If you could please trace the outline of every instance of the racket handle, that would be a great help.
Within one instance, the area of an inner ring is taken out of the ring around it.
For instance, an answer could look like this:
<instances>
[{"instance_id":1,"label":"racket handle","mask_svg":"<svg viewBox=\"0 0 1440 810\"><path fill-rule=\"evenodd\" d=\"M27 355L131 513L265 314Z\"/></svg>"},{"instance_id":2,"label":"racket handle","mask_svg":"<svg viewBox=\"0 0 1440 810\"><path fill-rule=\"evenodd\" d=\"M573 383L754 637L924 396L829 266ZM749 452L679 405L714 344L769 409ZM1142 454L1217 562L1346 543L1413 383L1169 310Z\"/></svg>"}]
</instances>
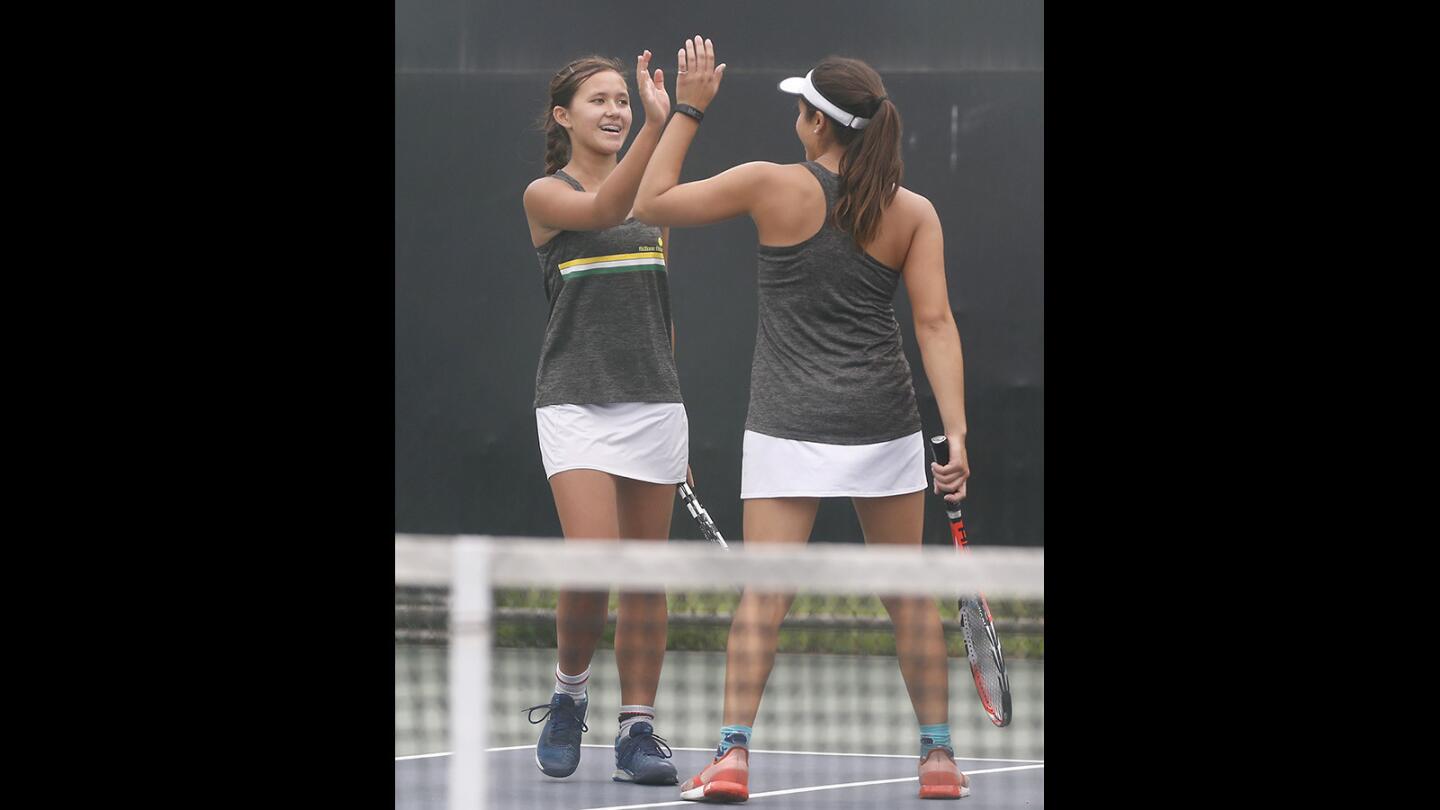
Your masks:
<instances>
[{"instance_id":1,"label":"racket handle","mask_svg":"<svg viewBox=\"0 0 1440 810\"><path fill-rule=\"evenodd\" d=\"M721 547L728 550L728 545L721 534L710 516L687 483L682 482L677 486L677 490L688 511L700 526L706 538L716 543Z\"/></svg>"},{"instance_id":2,"label":"racket handle","mask_svg":"<svg viewBox=\"0 0 1440 810\"><path fill-rule=\"evenodd\" d=\"M929 442L933 460L942 466L948 464L950 457L948 438L944 435L938 435L930 438ZM953 505L948 501L943 500L943 495L942 500L945 505L947 515L953 523L962 519L962 514L958 504ZM956 541L963 543L963 523L960 523L960 534Z\"/></svg>"},{"instance_id":3,"label":"racket handle","mask_svg":"<svg viewBox=\"0 0 1440 810\"><path fill-rule=\"evenodd\" d=\"M935 462L943 466L949 463L949 453L948 438L944 435L938 435L930 438L930 448Z\"/></svg>"}]
</instances>

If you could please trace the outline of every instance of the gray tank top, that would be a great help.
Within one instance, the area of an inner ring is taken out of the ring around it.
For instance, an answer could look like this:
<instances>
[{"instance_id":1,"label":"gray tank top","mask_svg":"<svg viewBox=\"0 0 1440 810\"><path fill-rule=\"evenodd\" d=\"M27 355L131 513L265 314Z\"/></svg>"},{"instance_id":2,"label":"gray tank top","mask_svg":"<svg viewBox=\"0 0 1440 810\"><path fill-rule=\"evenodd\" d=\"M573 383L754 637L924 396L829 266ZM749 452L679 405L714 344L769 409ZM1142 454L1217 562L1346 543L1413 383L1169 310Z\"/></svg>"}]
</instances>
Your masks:
<instances>
[{"instance_id":1,"label":"gray tank top","mask_svg":"<svg viewBox=\"0 0 1440 810\"><path fill-rule=\"evenodd\" d=\"M536 250L550 307L537 371L534 407L562 404L596 404L626 402L682 402L670 336L671 320L668 284L660 229L631 218L619 225L598 231L563 231ZM552 175L583 192L581 184L562 170Z\"/></svg>"},{"instance_id":2,"label":"gray tank top","mask_svg":"<svg viewBox=\"0 0 1440 810\"><path fill-rule=\"evenodd\" d=\"M827 219L817 234L795 246L758 248L759 319L752 369L750 398L746 429L781 438L844 445L872 444L904 437L921 429L910 367L901 348L901 336L892 303L901 276L858 248L850 235L834 226L831 217L838 198L839 177L817 163L804 163L824 188Z\"/></svg>"}]
</instances>

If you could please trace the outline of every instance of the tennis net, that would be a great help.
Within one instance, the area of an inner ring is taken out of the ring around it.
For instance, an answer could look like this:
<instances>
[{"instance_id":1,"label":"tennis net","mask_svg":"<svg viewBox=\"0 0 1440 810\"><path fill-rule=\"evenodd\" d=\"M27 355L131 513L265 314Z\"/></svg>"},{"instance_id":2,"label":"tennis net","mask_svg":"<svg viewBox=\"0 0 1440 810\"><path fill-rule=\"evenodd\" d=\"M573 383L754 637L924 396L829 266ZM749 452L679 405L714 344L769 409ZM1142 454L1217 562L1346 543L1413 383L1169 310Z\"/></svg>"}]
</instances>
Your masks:
<instances>
[{"instance_id":1,"label":"tennis net","mask_svg":"<svg viewBox=\"0 0 1440 810\"><path fill-rule=\"evenodd\" d=\"M727 642L764 636L766 623L740 607L743 586L771 596L765 604L773 614L777 594L794 595L776 642L777 653L753 725L750 795L768 807L862 807L916 799L919 726L912 692L934 722L937 709L948 720L957 763L971 778L971 793L1022 807L1043 807L1044 701L1043 549L976 548L964 557L945 547L902 548L820 543L761 549L735 544L729 552L704 543L565 542L555 540L401 535L396 537L396 808L605 808L667 806L680 799L678 788L612 782L621 693L615 637L622 606L619 592L663 594L667 623L655 629L627 619L626 638L664 637L664 654L621 653L632 669L660 668L654 724L681 782L701 771L715 753L726 698ZM558 591L590 592L607 616L591 662L585 734L578 768L567 778L548 777L537 768L535 745L542 725L531 725L524 709L548 702L555 685ZM1009 726L996 728L975 693L955 599L957 594L985 591L1004 652L1014 712ZM899 611L921 611L926 603L938 605L943 654L922 621L905 621L916 637L897 631L886 602ZM754 655L736 651L735 684L758 678Z\"/></svg>"}]
</instances>

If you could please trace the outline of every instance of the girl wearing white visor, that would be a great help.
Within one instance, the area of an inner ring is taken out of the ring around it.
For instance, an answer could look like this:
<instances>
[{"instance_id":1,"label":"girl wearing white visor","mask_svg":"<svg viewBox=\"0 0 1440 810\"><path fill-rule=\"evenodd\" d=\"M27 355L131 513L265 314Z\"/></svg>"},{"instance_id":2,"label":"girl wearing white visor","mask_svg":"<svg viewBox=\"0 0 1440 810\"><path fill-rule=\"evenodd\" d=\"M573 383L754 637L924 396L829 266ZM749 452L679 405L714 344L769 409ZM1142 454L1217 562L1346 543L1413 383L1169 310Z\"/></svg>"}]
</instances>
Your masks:
<instances>
[{"instance_id":1,"label":"girl wearing white visor","mask_svg":"<svg viewBox=\"0 0 1440 810\"><path fill-rule=\"evenodd\" d=\"M876 72L860 60L828 57L805 75L781 81L779 90L798 96L795 132L806 153L803 164L744 163L708 179L678 185L683 159L723 78L724 64L716 66L712 42L696 36L679 54L675 111L650 161L636 197L636 216L653 225L695 227L747 214L757 227L759 315L743 454L744 543L806 543L822 497L850 497L868 543L920 544L923 526L925 443L892 299L903 276L909 294L917 340L949 440L951 463L931 466L938 490L952 503L964 498L968 471L961 344L947 295L941 223L931 202L899 185L902 175L900 115ZM723 726L714 762L682 786L682 798L717 802L748 799L749 752L763 688L775 661L778 631L794 596L746 590L735 613L728 644ZM883 598L894 625L901 670L918 720L920 797L958 798L969 793L968 779L955 764L948 728L948 668L942 627L935 599Z\"/></svg>"}]
</instances>

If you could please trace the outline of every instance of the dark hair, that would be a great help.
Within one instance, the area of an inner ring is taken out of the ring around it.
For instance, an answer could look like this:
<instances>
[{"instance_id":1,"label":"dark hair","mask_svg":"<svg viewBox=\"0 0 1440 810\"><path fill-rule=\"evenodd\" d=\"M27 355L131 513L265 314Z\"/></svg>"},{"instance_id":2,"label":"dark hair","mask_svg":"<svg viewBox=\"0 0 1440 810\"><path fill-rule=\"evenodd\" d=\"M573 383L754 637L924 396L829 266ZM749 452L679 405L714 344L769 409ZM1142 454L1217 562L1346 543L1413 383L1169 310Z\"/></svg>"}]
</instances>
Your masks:
<instances>
[{"instance_id":1,"label":"dark hair","mask_svg":"<svg viewBox=\"0 0 1440 810\"><path fill-rule=\"evenodd\" d=\"M553 109L557 106L568 108L577 90L586 79L600 72L612 70L624 77L623 65L616 59L595 55L590 55L574 60L566 65L553 76L549 84L549 103L535 124L546 135L545 156L545 175L552 175L570 160L571 145L568 131L553 118Z\"/></svg>"},{"instance_id":2,"label":"dark hair","mask_svg":"<svg viewBox=\"0 0 1440 810\"><path fill-rule=\"evenodd\" d=\"M897 107L889 101L879 74L862 60L831 56L816 65L811 76L812 85L827 99L845 111L871 120L862 131L831 121L836 140L845 150L839 165L840 183L839 198L834 212L835 226L850 233L858 245L866 244L877 232L882 211L896 195L903 173L901 150L901 119ZM801 96L809 116L817 109Z\"/></svg>"}]
</instances>

